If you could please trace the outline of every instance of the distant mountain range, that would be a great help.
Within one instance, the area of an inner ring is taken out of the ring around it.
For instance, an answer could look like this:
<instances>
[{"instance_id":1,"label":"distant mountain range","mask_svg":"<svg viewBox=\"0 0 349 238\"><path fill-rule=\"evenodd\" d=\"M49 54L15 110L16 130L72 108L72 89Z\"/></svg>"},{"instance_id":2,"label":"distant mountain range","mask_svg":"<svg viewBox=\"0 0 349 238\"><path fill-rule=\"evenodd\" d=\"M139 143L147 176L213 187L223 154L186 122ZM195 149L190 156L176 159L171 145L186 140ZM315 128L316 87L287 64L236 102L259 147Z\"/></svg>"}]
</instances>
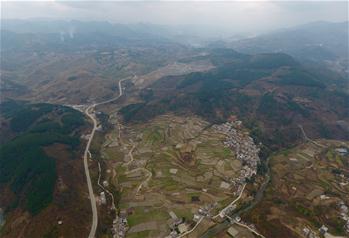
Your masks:
<instances>
[{"instance_id":1,"label":"distant mountain range","mask_svg":"<svg viewBox=\"0 0 349 238\"><path fill-rule=\"evenodd\" d=\"M114 24L107 22L83 22L74 20L70 21L47 21L31 20L27 21L19 20L2 20L1 29L2 36L1 43L2 51L23 49L34 50L43 50L52 49L57 51L71 49L101 48L105 47L139 45L137 46L148 45L174 44L175 42L171 39L169 31L164 27L156 25L144 24L135 24L131 25L121 24Z\"/></svg>"},{"instance_id":2,"label":"distant mountain range","mask_svg":"<svg viewBox=\"0 0 349 238\"><path fill-rule=\"evenodd\" d=\"M2 49L16 49L19 47L33 47L54 46L59 48L63 46L66 48L70 46L78 47L91 46L104 46L142 44L155 44L178 43L200 46L205 42L212 40L214 34L218 40L220 35L209 29L202 29L191 26L169 26L150 24L116 24L108 22L85 22L74 20L67 21L59 20L1 20L1 25L2 37L1 41ZM218 43L220 47L229 47L245 53L262 53L281 52L289 54L297 58L307 60L334 60L340 58L348 59L348 22L333 23L327 22L315 22L299 26L280 30L250 38L244 38L240 35L237 37L231 37L241 39L232 41L226 38L213 44L216 48Z\"/></svg>"},{"instance_id":3,"label":"distant mountain range","mask_svg":"<svg viewBox=\"0 0 349 238\"><path fill-rule=\"evenodd\" d=\"M231 43L230 46L240 51L248 53L282 52L290 54L295 57L310 60L332 60L339 57L348 59L348 22L333 23L327 22L315 22L291 28L276 31L271 33L237 41Z\"/></svg>"}]
</instances>

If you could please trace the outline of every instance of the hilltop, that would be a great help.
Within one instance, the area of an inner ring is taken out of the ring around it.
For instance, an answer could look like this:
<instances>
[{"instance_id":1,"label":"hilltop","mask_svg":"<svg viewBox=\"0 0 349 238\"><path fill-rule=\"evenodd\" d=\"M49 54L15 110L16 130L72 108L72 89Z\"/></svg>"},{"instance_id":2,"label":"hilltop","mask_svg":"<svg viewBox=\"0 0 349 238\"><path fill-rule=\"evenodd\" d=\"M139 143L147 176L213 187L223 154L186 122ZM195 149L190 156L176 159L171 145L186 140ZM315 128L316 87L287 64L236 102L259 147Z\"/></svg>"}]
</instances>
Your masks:
<instances>
[{"instance_id":1,"label":"hilltop","mask_svg":"<svg viewBox=\"0 0 349 238\"><path fill-rule=\"evenodd\" d=\"M309 70L290 56L282 53L275 53L251 55L242 54L232 50L223 49L211 50L207 55L199 57L207 59L216 67L206 72L193 73L177 76L171 76L163 77L144 89L139 94L140 102L126 106L121 111L126 121L143 121L168 111L172 111L181 114L187 112L193 113L203 117L212 122L224 121L231 115L238 115L254 133L255 137L268 146L275 147L282 147L301 139L297 125L301 123L312 137L330 137L347 138L346 128L341 128L339 122L346 119L348 115L346 104L349 98L340 88L332 89L332 83L326 77L320 77L314 72ZM197 60L192 58L185 61Z\"/></svg>"}]
</instances>

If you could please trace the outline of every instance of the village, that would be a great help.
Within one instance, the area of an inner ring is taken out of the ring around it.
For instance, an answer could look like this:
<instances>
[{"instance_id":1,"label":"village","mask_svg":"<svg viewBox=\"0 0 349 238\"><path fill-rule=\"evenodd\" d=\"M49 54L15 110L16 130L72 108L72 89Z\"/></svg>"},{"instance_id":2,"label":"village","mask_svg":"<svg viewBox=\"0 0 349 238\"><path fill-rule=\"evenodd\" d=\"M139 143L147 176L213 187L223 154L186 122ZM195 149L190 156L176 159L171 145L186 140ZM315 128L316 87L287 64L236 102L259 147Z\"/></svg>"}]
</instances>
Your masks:
<instances>
[{"instance_id":1,"label":"village","mask_svg":"<svg viewBox=\"0 0 349 238\"><path fill-rule=\"evenodd\" d=\"M194 214L193 219L196 224L192 230L201 222L204 217L215 220L218 216L221 219L226 217L230 219L232 224L236 223L245 226L255 232L255 228L253 224L245 224L238 215L233 219L229 216L237 207L236 202L241 196L248 180L257 174L257 166L260 161L258 154L260 149L255 145L253 140L247 133L242 131L242 122L238 120L233 116L232 116L230 121L220 125L213 125L213 128L226 136L226 139L223 144L235 152L235 157L242 162L243 166L240 172L240 176L229 178L230 183L225 182L221 182L221 188L230 188L233 192L234 195L239 197L225 207L216 215L211 214L211 210L218 205L216 204L210 204L198 209L198 212ZM179 220L176 219L172 227L172 231L168 238L182 237L188 233L189 227ZM226 232L234 237L238 232L232 227Z\"/></svg>"},{"instance_id":2,"label":"village","mask_svg":"<svg viewBox=\"0 0 349 238\"><path fill-rule=\"evenodd\" d=\"M134 232L155 232L161 224L165 222L169 232L165 235L154 235L154 237L165 237L172 238L185 237L192 233L205 231L207 224L215 224L226 220L238 207L238 202L242 198L247 184L257 173L257 167L260 160L258 155L259 149L239 120L232 116L228 122L218 125L213 125L208 127L208 123L197 118L190 118L186 119L171 117L171 122L167 123L170 117L164 116L158 119L140 133L136 133L137 129L129 129L122 132L124 146L116 142L115 138L107 143L105 148L112 151L121 150L124 155L123 160L119 162L126 180L119 181L124 188L124 196L132 196L131 200L121 200L121 206L130 208L119 209L119 213L114 217L111 230L113 238L133 237ZM144 221L136 225L133 217L139 209L150 210L150 204L154 204L150 195L157 191L155 185L165 183L161 181L167 181L164 185L176 189L166 196L166 188L159 197L168 201L159 211L152 211L156 214L166 217L165 221L151 221L145 216L136 219ZM189 175L181 166L192 166L197 157L202 172L193 170ZM254 231L254 224L245 224L240 217L235 217L231 222L239 224L245 228ZM182 209L178 209L175 204L167 203L175 197L186 204ZM160 134L164 133L165 141L173 144L173 149L167 144L163 145L157 141ZM106 194L102 191L98 200L101 205L106 204ZM162 159L162 163L151 163L154 159L163 157L168 156L170 164ZM190 191L200 195L191 196L189 201L185 198ZM191 214L183 218L182 212L191 209ZM204 181L210 181L217 186L205 185ZM181 143L188 138L196 138L188 143ZM146 194L142 191L148 191L152 185L151 194ZM154 153L154 157L149 157L150 150ZM114 155L103 152L108 158ZM196 186L201 186L199 194ZM116 135L120 135L120 131L116 131ZM108 134L106 138L113 139ZM228 204L222 204L223 199ZM177 157L180 153L183 157ZM196 156L191 155L195 152ZM143 204L147 207L142 208Z\"/></svg>"},{"instance_id":3,"label":"village","mask_svg":"<svg viewBox=\"0 0 349 238\"><path fill-rule=\"evenodd\" d=\"M232 149L235 153L236 158L241 161L243 166L240 172L240 176L236 178L231 178L230 182L233 187L237 188L235 192L237 194L239 194L243 186L249 178L250 179L257 174L257 167L260 160L258 155L260 150L254 143L253 139L246 133L236 128L241 128L242 122L238 120L235 121L230 121L220 125L214 125L213 127L220 132L226 134L226 140L224 143L225 146Z\"/></svg>"}]
</instances>

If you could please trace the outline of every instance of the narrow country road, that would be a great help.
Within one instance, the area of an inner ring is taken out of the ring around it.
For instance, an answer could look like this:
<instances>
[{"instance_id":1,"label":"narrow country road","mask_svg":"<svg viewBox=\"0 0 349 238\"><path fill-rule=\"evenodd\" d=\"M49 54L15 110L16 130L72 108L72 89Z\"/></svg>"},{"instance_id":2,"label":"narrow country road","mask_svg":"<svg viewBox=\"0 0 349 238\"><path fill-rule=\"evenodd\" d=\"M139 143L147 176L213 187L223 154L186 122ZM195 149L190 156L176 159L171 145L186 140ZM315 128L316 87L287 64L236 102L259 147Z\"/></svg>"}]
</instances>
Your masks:
<instances>
[{"instance_id":1,"label":"narrow country road","mask_svg":"<svg viewBox=\"0 0 349 238\"><path fill-rule=\"evenodd\" d=\"M254 208L262 199L265 191L271 179L270 172L269 163L271 156L269 156L266 160L266 166L267 170L265 174L266 178L262 185L255 196L255 198L250 205L236 212L233 211L232 214L230 214L228 218L234 218ZM213 237L219 233L220 232L227 229L231 226L231 223L229 219L227 219L223 222L217 224L209 228L205 233L200 236L200 238L208 238ZM262 235L258 233L258 235L260 235L261 236Z\"/></svg>"},{"instance_id":2,"label":"narrow country road","mask_svg":"<svg viewBox=\"0 0 349 238\"><path fill-rule=\"evenodd\" d=\"M245 183L242 188L238 197L228 205L221 210L218 214L212 217L214 219L218 217L219 216L223 216L224 218L225 214L225 211L230 207L231 207L241 198L247 184Z\"/></svg>"},{"instance_id":3,"label":"narrow country road","mask_svg":"<svg viewBox=\"0 0 349 238\"><path fill-rule=\"evenodd\" d=\"M84 113L92 120L93 124L93 128L89 137L84 153L84 168L87 182L90 200L91 204L92 212L92 223L89 235L88 237L90 238L94 238L96 233L98 222L98 216L95 196L94 195L93 188L90 176L90 174L88 166L88 155L92 156L91 155L89 151L91 143L93 139L98 124L96 119L94 116L94 111L95 107L100 105L109 103L114 101L121 97L123 94L122 86L121 83L129 78L124 78L126 79L123 79L118 82L119 88L119 94L117 97L98 103L93 104L87 107Z\"/></svg>"},{"instance_id":4,"label":"narrow country road","mask_svg":"<svg viewBox=\"0 0 349 238\"><path fill-rule=\"evenodd\" d=\"M309 138L306 134L302 125L299 124L298 126L300 129L302 133L305 140L305 141L309 141L314 144L320 147L324 148L325 146L319 143L318 143L315 141Z\"/></svg>"}]
</instances>

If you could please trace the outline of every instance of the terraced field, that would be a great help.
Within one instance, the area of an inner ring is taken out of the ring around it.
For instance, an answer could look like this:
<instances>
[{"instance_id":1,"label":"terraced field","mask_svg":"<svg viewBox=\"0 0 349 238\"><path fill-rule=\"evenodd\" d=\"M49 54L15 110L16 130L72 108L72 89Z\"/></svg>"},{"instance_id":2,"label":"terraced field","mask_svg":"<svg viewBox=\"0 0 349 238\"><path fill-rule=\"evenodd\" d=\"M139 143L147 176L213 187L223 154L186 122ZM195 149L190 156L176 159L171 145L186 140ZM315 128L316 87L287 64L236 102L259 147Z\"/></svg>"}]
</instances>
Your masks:
<instances>
[{"instance_id":1,"label":"terraced field","mask_svg":"<svg viewBox=\"0 0 349 238\"><path fill-rule=\"evenodd\" d=\"M326 237L330 237L330 234L346 237L349 235L349 225L346 225L346 220L348 216L349 195L349 158L348 153L344 154L339 154L340 148L349 148L348 142L325 140L318 140L316 143L310 142L303 144L291 149L276 154L270 161L272 180L262 201L246 218L255 224L259 230L267 237L281 237L286 234L290 237L306 237L307 229L315 235L319 235L319 228L323 225L328 228L328 233Z\"/></svg>"},{"instance_id":2,"label":"terraced field","mask_svg":"<svg viewBox=\"0 0 349 238\"><path fill-rule=\"evenodd\" d=\"M234 188L227 186L230 179L238 175L242 164L234 156L234 152L223 145L225 135L220 133L207 122L195 117L180 117L172 115L165 115L156 118L148 123L120 129L120 135L117 127L107 136L109 140L102 152L107 160L107 164L115 171L109 175L109 182L117 187L121 194L119 204L121 216L127 217L129 229L126 237L164 237L170 233L170 226L175 221L173 217L184 218L188 224L193 224L193 215L198 212L198 208L210 207L210 213L215 214L235 197Z\"/></svg>"}]
</instances>

